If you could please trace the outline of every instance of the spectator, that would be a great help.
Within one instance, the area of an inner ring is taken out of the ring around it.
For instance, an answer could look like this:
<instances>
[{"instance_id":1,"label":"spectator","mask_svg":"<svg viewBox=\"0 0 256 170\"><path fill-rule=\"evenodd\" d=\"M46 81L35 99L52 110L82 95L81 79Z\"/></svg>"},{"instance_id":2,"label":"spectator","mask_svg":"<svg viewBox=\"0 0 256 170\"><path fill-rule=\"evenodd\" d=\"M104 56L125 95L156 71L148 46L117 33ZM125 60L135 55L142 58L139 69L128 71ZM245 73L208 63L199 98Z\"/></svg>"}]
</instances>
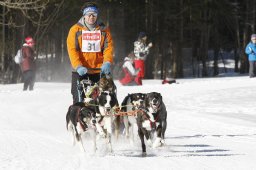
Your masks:
<instances>
[{"instance_id":1,"label":"spectator","mask_svg":"<svg viewBox=\"0 0 256 170\"><path fill-rule=\"evenodd\" d=\"M245 52L247 55L248 53L249 67L249 77L252 78L256 76L256 34L252 34L251 37L251 43L250 41L246 47Z\"/></svg>"},{"instance_id":2,"label":"spectator","mask_svg":"<svg viewBox=\"0 0 256 170\"><path fill-rule=\"evenodd\" d=\"M76 24L72 26L69 32L67 39L67 48L72 67L72 84L71 91L73 98L73 103L82 102L84 97L84 94L81 95L81 91L79 91L78 84L80 80L85 79L89 79L93 82L98 82L102 73L107 75L111 73L111 64L113 61L113 50L112 37L109 28L99 21L98 17L99 13L99 9L96 3L92 2L87 2L82 9L83 15L80 20Z\"/></svg>"},{"instance_id":3,"label":"spectator","mask_svg":"<svg viewBox=\"0 0 256 170\"><path fill-rule=\"evenodd\" d=\"M120 83L123 85L137 85L136 81L135 83L135 78L138 72L139 71L136 71L133 64L134 56L133 52L131 52L126 58L125 56L123 67L122 65L122 70L124 74L124 76L120 79Z\"/></svg>"},{"instance_id":4,"label":"spectator","mask_svg":"<svg viewBox=\"0 0 256 170\"><path fill-rule=\"evenodd\" d=\"M25 91L29 88L30 92L31 91L34 89L35 77L36 68L35 61L35 55L34 48L35 42L32 37L29 36L25 38L25 42L23 45L22 50L21 48L22 54L22 61L20 64L21 69L23 77L24 84L23 89L23 91Z\"/></svg>"},{"instance_id":5,"label":"spectator","mask_svg":"<svg viewBox=\"0 0 256 170\"><path fill-rule=\"evenodd\" d=\"M166 77L168 78L163 79L162 84L169 84L176 83L176 80L171 78L170 78Z\"/></svg>"},{"instance_id":6,"label":"spectator","mask_svg":"<svg viewBox=\"0 0 256 170\"><path fill-rule=\"evenodd\" d=\"M146 58L149 53L149 49L152 47L152 43L150 43L147 45L146 46L147 36L145 32L140 32L138 38L138 40L134 42L134 50L135 58L134 62L135 66L135 69L139 69L139 73L137 75L135 79L135 81L138 85L142 85L142 79L144 78L145 72L145 62Z\"/></svg>"}]
</instances>

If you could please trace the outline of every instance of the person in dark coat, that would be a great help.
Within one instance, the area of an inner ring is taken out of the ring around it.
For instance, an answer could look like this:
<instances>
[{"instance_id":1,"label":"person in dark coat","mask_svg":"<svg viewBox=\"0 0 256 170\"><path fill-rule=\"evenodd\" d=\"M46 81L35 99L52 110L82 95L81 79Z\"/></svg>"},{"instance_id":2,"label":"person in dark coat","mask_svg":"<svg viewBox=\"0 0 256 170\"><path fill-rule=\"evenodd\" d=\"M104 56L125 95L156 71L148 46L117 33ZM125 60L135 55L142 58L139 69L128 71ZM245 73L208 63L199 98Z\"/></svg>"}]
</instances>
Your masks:
<instances>
[{"instance_id":1,"label":"person in dark coat","mask_svg":"<svg viewBox=\"0 0 256 170\"><path fill-rule=\"evenodd\" d=\"M22 61L20 65L23 76L24 85L23 87L23 91L25 91L29 88L30 91L34 89L35 77L36 66L35 63L35 56L34 47L35 43L32 37L31 38L30 36L25 38L25 43L23 44L22 51Z\"/></svg>"}]
</instances>

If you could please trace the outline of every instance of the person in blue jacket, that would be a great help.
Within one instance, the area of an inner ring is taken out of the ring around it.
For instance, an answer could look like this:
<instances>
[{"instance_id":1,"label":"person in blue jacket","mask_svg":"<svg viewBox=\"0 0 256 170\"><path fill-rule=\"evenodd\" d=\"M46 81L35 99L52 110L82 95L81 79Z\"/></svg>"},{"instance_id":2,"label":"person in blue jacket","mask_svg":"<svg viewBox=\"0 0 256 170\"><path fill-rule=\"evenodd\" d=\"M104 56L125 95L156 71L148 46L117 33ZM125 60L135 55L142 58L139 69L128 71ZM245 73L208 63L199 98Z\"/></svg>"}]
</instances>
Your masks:
<instances>
[{"instance_id":1,"label":"person in blue jacket","mask_svg":"<svg viewBox=\"0 0 256 170\"><path fill-rule=\"evenodd\" d=\"M247 55L248 53L249 67L249 77L252 78L256 76L256 34L252 34L251 37L251 43L250 41L246 47L245 52Z\"/></svg>"}]
</instances>

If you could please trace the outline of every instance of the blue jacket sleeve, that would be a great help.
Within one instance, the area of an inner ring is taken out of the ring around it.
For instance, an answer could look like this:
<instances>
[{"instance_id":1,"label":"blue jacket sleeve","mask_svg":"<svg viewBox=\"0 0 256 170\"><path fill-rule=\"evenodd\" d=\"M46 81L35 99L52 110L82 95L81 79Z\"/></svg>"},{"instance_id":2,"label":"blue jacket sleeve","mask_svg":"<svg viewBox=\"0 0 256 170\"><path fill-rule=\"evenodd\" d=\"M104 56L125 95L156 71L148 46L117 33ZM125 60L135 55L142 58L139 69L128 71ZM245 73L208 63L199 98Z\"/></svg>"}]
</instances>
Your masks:
<instances>
[{"instance_id":1,"label":"blue jacket sleeve","mask_svg":"<svg viewBox=\"0 0 256 170\"><path fill-rule=\"evenodd\" d=\"M254 52L252 45L251 47L251 43L250 43L246 46L245 53L249 55L250 54L255 53L255 50Z\"/></svg>"}]
</instances>

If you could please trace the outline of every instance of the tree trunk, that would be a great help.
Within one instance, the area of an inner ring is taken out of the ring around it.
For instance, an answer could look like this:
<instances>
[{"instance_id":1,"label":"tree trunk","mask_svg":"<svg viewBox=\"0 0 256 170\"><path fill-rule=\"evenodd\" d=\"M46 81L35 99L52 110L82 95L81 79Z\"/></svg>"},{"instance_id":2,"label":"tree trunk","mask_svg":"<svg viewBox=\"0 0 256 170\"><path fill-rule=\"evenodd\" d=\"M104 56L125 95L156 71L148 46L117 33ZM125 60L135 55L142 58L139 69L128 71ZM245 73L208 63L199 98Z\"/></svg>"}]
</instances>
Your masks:
<instances>
[{"instance_id":1,"label":"tree trunk","mask_svg":"<svg viewBox=\"0 0 256 170\"><path fill-rule=\"evenodd\" d=\"M178 65L177 67L178 63L177 65L178 51L178 47L177 42L173 44L173 59L172 68L171 75L173 78L177 78L178 72L177 74L177 69Z\"/></svg>"},{"instance_id":2,"label":"tree trunk","mask_svg":"<svg viewBox=\"0 0 256 170\"><path fill-rule=\"evenodd\" d=\"M1 69L3 74L5 59L5 36L6 38L5 31L5 26L6 25L2 24L2 50L0 62L0 71ZM4 16L5 10L5 6L3 6L3 16L2 14L3 18L3 23L5 23L5 14Z\"/></svg>"},{"instance_id":3,"label":"tree trunk","mask_svg":"<svg viewBox=\"0 0 256 170\"><path fill-rule=\"evenodd\" d=\"M214 31L214 37L213 35L214 39L214 57L213 72L213 76L217 76L219 73L219 69L218 65L219 55L220 49L219 36L217 28L215 28Z\"/></svg>"},{"instance_id":4,"label":"tree trunk","mask_svg":"<svg viewBox=\"0 0 256 170\"><path fill-rule=\"evenodd\" d=\"M247 73L249 68L248 64L248 60L247 56L243 51L241 55L241 60L240 73ZM245 49L248 42L248 33L249 35L248 30L248 24L245 24L243 34L243 40L242 49ZM249 16L248 11L250 11L249 9L250 5L249 0L247 0L246 3L246 11L244 23L249 23Z\"/></svg>"},{"instance_id":5,"label":"tree trunk","mask_svg":"<svg viewBox=\"0 0 256 170\"><path fill-rule=\"evenodd\" d=\"M181 14L180 25L180 34L178 46L178 56L177 60L178 65L177 72L178 70L177 74L178 73L177 77L182 78L183 76L183 57L182 52L184 37L184 13ZM182 8L184 8L184 4L183 0L180 0L180 11L181 11L185 10Z\"/></svg>"},{"instance_id":6,"label":"tree trunk","mask_svg":"<svg viewBox=\"0 0 256 170\"><path fill-rule=\"evenodd\" d=\"M241 43L240 36L240 32L239 21L238 14L235 18L236 26L236 36L235 47L234 54L235 66L234 70L235 72L239 72L239 69L238 65L241 53L241 48L240 41Z\"/></svg>"},{"instance_id":7,"label":"tree trunk","mask_svg":"<svg viewBox=\"0 0 256 170\"><path fill-rule=\"evenodd\" d=\"M203 11L203 20L204 20L202 29L201 38L201 51L202 67L202 77L207 77L208 75L207 66L206 62L208 57L208 42L209 30L207 22L208 24L208 12L207 8L205 8ZM207 7L207 0L204 2L206 3L206 7Z\"/></svg>"}]
</instances>

